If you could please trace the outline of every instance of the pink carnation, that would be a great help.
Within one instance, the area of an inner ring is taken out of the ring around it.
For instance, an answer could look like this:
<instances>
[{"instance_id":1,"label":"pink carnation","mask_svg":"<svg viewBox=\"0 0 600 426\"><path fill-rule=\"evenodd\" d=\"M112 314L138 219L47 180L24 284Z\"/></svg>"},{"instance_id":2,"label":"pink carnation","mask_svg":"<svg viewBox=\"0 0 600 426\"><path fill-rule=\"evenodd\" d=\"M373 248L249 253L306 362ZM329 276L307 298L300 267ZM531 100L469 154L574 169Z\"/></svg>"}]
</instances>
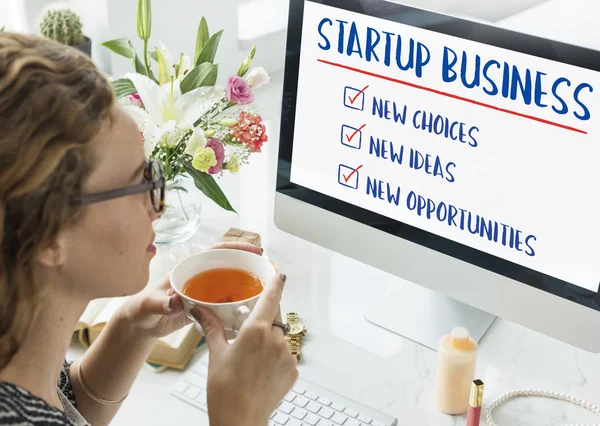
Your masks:
<instances>
[{"instance_id":1,"label":"pink carnation","mask_svg":"<svg viewBox=\"0 0 600 426\"><path fill-rule=\"evenodd\" d=\"M260 152L262 146L268 139L265 126L262 122L262 119L260 115L245 112L241 112L238 123L234 128L229 131L235 141L245 144L251 152Z\"/></svg>"},{"instance_id":2,"label":"pink carnation","mask_svg":"<svg viewBox=\"0 0 600 426\"><path fill-rule=\"evenodd\" d=\"M227 82L226 95L226 99L231 102L240 105L246 105L252 103L254 100L254 96L252 91L250 87L246 81L242 78L238 76L230 76Z\"/></svg>"},{"instance_id":3,"label":"pink carnation","mask_svg":"<svg viewBox=\"0 0 600 426\"><path fill-rule=\"evenodd\" d=\"M208 174L215 174L219 173L222 169L223 164L225 155L224 147L221 141L217 138L210 138L206 144L206 147L211 148L215 153L217 164L208 169Z\"/></svg>"}]
</instances>

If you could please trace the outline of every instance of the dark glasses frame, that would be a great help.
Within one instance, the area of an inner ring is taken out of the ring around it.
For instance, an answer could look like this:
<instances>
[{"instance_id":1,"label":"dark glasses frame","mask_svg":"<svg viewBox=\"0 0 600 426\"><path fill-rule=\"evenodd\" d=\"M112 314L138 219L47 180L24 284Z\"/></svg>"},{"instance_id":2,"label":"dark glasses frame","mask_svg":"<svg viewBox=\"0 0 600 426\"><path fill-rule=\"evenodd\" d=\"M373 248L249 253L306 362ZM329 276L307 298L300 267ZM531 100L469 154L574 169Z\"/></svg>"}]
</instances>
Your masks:
<instances>
[{"instance_id":1,"label":"dark glasses frame","mask_svg":"<svg viewBox=\"0 0 600 426\"><path fill-rule=\"evenodd\" d=\"M87 194L70 200L71 205L82 206L113 199L145 192L150 192L152 206L157 213L163 212L165 208L165 182L164 175L161 164L155 160L147 160L144 175L145 182L135 185L91 194ZM158 178L152 178L155 170L158 174ZM157 201L155 191L159 189L159 195Z\"/></svg>"}]
</instances>

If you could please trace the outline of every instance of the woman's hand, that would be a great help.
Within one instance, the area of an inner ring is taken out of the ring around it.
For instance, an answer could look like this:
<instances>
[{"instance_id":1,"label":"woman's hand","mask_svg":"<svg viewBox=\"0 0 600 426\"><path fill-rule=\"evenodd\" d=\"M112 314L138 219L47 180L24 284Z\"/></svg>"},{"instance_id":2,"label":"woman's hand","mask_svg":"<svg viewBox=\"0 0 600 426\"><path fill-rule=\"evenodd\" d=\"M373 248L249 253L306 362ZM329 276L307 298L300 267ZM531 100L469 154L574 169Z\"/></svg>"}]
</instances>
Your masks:
<instances>
[{"instance_id":1,"label":"woman's hand","mask_svg":"<svg viewBox=\"0 0 600 426\"><path fill-rule=\"evenodd\" d=\"M273 325L274 320L280 318L279 305L286 277L279 274L264 289L248 319L244 322L233 344L227 342L225 331L218 317L210 310L203 307L194 308L190 312L200 323L206 336L210 354L208 376L208 411L211 426L237 425L254 426L263 426L267 424L269 416L283 397L291 388L297 379L298 375L296 358L289 353L282 329Z\"/></svg>"},{"instance_id":2,"label":"woman's hand","mask_svg":"<svg viewBox=\"0 0 600 426\"><path fill-rule=\"evenodd\" d=\"M183 313L184 307L180 296L174 292L170 284L168 275L156 283L147 287L139 293L129 298L121 308L119 312L133 328L136 334L152 338L158 338L166 336L190 323L190 319ZM211 246L208 250L221 249L234 249L247 251L262 255L263 249L249 243L231 242L223 242Z\"/></svg>"}]
</instances>

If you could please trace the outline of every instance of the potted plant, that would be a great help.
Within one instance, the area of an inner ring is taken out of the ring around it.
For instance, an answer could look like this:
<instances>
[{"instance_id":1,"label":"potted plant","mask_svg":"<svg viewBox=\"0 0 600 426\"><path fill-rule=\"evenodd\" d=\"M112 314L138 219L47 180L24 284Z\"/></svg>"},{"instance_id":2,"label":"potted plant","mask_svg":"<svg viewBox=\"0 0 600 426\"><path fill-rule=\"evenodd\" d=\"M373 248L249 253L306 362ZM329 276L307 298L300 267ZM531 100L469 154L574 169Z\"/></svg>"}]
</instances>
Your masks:
<instances>
[{"instance_id":1,"label":"potted plant","mask_svg":"<svg viewBox=\"0 0 600 426\"><path fill-rule=\"evenodd\" d=\"M82 24L79 16L69 9L49 9L43 15L40 24L40 32L45 37L75 48L81 51L91 57L91 41L89 37L82 34Z\"/></svg>"}]
</instances>

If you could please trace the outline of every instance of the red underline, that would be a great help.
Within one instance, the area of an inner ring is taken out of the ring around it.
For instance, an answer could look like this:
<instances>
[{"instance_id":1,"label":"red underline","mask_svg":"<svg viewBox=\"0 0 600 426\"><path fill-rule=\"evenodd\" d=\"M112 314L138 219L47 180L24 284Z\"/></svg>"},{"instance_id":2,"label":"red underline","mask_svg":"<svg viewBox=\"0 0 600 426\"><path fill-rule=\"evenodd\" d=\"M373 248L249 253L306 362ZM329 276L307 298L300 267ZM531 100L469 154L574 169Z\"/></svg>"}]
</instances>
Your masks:
<instances>
[{"instance_id":1,"label":"red underline","mask_svg":"<svg viewBox=\"0 0 600 426\"><path fill-rule=\"evenodd\" d=\"M452 94L412 83L367 71L341 64L328 61L327 60L317 59L318 62L334 66L374 77L401 84L418 89L434 93L440 95L456 99L498 111L503 112L525 118L547 124L565 129L584 134L588 134L586 131L533 116L524 114L477 101Z\"/></svg>"}]
</instances>

